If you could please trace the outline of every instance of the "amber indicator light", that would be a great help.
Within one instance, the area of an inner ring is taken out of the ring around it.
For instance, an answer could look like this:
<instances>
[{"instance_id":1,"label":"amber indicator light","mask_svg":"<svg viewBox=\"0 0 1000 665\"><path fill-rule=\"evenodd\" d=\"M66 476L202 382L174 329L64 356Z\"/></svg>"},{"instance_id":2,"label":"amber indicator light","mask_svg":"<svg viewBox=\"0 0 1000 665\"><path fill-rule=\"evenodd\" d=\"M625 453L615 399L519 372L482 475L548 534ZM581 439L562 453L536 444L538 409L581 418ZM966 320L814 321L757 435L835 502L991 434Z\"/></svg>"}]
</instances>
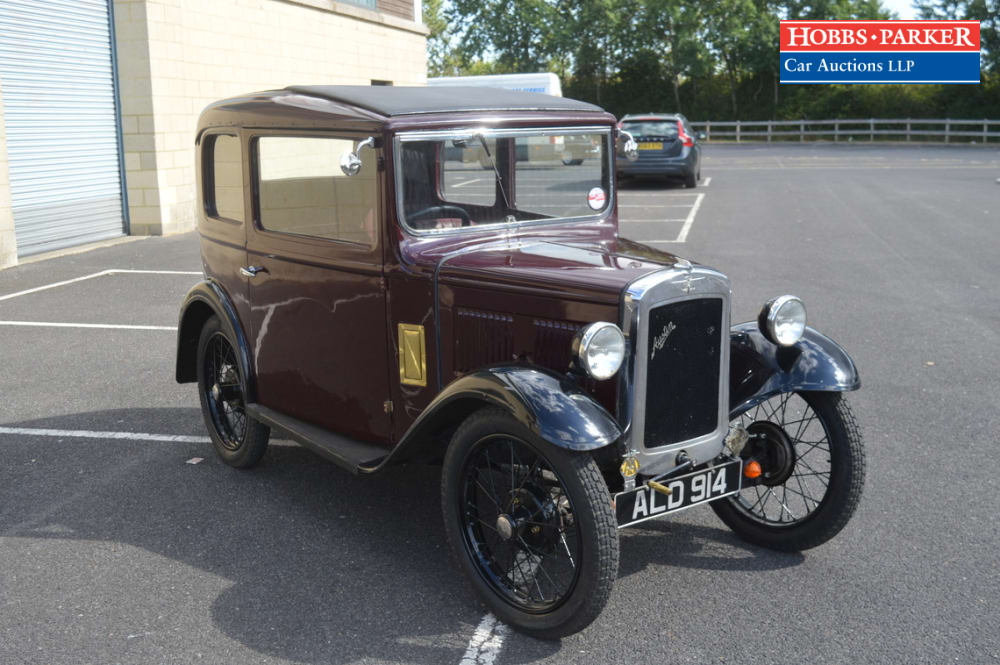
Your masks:
<instances>
[{"instance_id":1,"label":"amber indicator light","mask_svg":"<svg viewBox=\"0 0 1000 665\"><path fill-rule=\"evenodd\" d=\"M760 477L762 473L762 469L758 461L749 461L744 467L744 476L748 478L753 479Z\"/></svg>"}]
</instances>

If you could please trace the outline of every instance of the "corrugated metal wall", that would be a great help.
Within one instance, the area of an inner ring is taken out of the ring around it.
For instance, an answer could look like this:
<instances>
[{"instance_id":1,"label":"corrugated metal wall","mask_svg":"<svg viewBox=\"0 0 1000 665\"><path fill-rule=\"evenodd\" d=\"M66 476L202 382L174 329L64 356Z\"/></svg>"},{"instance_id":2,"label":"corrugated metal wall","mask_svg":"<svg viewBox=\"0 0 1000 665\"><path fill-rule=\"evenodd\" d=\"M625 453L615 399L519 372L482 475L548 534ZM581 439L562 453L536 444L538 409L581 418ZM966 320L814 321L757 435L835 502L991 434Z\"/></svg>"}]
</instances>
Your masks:
<instances>
[{"instance_id":1,"label":"corrugated metal wall","mask_svg":"<svg viewBox=\"0 0 1000 665\"><path fill-rule=\"evenodd\" d=\"M118 133L108 0L0 0L0 71L10 173L12 205L19 256L23 256L121 235L124 231Z\"/></svg>"}]
</instances>

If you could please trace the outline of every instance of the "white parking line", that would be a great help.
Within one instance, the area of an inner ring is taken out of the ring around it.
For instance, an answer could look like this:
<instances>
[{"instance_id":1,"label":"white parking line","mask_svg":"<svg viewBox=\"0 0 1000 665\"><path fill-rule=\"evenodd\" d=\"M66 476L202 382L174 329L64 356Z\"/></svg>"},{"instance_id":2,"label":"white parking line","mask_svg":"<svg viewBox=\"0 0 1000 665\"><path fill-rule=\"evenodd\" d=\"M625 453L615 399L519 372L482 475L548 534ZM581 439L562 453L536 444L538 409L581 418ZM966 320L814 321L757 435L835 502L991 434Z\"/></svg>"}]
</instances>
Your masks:
<instances>
[{"instance_id":1,"label":"white parking line","mask_svg":"<svg viewBox=\"0 0 1000 665\"><path fill-rule=\"evenodd\" d=\"M8 427L0 426L0 434L53 437L64 438L80 438L170 442L197 443L205 443L211 441L208 437L156 434L132 432L110 431L70 430L37 428Z\"/></svg>"},{"instance_id":2,"label":"white parking line","mask_svg":"<svg viewBox=\"0 0 1000 665\"><path fill-rule=\"evenodd\" d=\"M107 270L100 272L72 279L49 284L2 296L0 296L1 301L41 291L82 281L109 274L111 272Z\"/></svg>"},{"instance_id":3,"label":"white parking line","mask_svg":"<svg viewBox=\"0 0 1000 665\"><path fill-rule=\"evenodd\" d=\"M698 196L699 192L673 191L628 191L619 193L624 194L627 199L634 196L676 197L683 196Z\"/></svg>"},{"instance_id":4,"label":"white parking line","mask_svg":"<svg viewBox=\"0 0 1000 665\"><path fill-rule=\"evenodd\" d=\"M707 177L702 184L703 187L708 187L712 181L712 177Z\"/></svg>"},{"instance_id":5,"label":"white parking line","mask_svg":"<svg viewBox=\"0 0 1000 665\"><path fill-rule=\"evenodd\" d=\"M618 208L688 208L692 205L691 203L679 204L656 204L653 203L649 204L619 204Z\"/></svg>"},{"instance_id":6,"label":"white parking line","mask_svg":"<svg viewBox=\"0 0 1000 665\"><path fill-rule=\"evenodd\" d=\"M479 182L485 180L482 178L477 178L479 179L474 179L460 183L452 185L453 188L457 188L465 186L474 183Z\"/></svg>"},{"instance_id":7,"label":"white parking line","mask_svg":"<svg viewBox=\"0 0 1000 665\"><path fill-rule=\"evenodd\" d=\"M119 274L159 274L182 275L202 275L202 272L186 271L153 270L109 269L106 270L72 279L66 280L37 287L6 295L0 296L1 301L82 281L87 280L106 275Z\"/></svg>"},{"instance_id":8,"label":"white parking line","mask_svg":"<svg viewBox=\"0 0 1000 665\"><path fill-rule=\"evenodd\" d=\"M686 222L686 218L667 218L663 219L637 219L619 220L623 223L629 224L634 223L649 223L672 222Z\"/></svg>"},{"instance_id":9,"label":"white parking line","mask_svg":"<svg viewBox=\"0 0 1000 665\"><path fill-rule=\"evenodd\" d=\"M508 627L491 614L487 614L483 618L470 640L468 647L459 665L493 665L500 652L505 637L509 631Z\"/></svg>"},{"instance_id":10,"label":"white parking line","mask_svg":"<svg viewBox=\"0 0 1000 665\"><path fill-rule=\"evenodd\" d=\"M672 240L648 240L643 242L649 244L670 243L670 244L686 242L686 239L705 194L701 192L696 200L689 213L677 237Z\"/></svg>"},{"instance_id":11,"label":"white parking line","mask_svg":"<svg viewBox=\"0 0 1000 665\"><path fill-rule=\"evenodd\" d=\"M102 324L80 323L50 322L22 321L10 321L0 320L0 325L7 326L42 327L77 328L114 329L141 330L158 330L175 331L178 329L174 326L131 325L119 324Z\"/></svg>"}]
</instances>

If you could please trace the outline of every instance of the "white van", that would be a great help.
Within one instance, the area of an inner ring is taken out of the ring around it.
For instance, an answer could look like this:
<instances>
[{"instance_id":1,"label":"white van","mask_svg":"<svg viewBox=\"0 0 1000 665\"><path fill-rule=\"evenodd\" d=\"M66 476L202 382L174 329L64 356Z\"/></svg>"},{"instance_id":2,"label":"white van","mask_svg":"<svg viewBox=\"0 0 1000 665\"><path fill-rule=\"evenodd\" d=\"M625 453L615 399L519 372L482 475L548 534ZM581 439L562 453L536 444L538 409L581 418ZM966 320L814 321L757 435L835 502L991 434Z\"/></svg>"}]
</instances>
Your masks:
<instances>
[{"instance_id":1,"label":"white van","mask_svg":"<svg viewBox=\"0 0 1000 665\"><path fill-rule=\"evenodd\" d=\"M463 76L431 78L427 80L427 86L469 86L501 88L515 91L534 92L547 94L562 97L561 86L558 76L550 72L543 73Z\"/></svg>"}]
</instances>

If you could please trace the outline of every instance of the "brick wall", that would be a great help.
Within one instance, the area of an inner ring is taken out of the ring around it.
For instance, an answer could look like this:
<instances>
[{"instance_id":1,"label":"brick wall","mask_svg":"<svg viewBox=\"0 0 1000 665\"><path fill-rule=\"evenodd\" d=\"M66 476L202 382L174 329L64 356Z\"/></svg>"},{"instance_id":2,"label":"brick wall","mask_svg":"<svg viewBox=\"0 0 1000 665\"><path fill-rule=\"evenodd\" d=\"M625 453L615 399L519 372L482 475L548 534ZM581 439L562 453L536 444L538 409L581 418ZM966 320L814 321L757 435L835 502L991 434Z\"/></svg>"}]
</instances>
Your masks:
<instances>
[{"instance_id":1,"label":"brick wall","mask_svg":"<svg viewBox=\"0 0 1000 665\"><path fill-rule=\"evenodd\" d=\"M115 20L129 206L132 234L163 234L191 230L195 223L194 133L198 115L203 107L220 98L295 84L369 84L372 79L390 80L397 85L420 85L426 82L425 29L421 24L329 0L114 0Z\"/></svg>"},{"instance_id":2,"label":"brick wall","mask_svg":"<svg viewBox=\"0 0 1000 665\"><path fill-rule=\"evenodd\" d=\"M11 204L9 174L2 100L2 81L0 81L0 268L12 266L17 264L16 242Z\"/></svg>"}]
</instances>

